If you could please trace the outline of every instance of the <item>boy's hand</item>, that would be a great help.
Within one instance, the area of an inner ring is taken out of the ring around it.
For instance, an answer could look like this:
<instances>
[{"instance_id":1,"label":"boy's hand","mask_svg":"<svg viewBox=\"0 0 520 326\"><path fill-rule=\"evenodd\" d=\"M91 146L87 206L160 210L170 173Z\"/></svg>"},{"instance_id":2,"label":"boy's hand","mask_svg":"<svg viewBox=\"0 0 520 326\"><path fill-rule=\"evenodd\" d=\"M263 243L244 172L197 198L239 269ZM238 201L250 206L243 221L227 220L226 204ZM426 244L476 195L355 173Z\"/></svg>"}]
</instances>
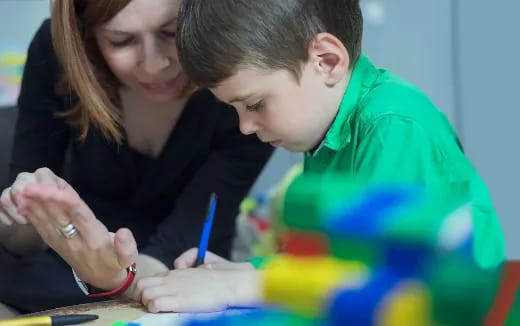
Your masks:
<instances>
[{"instance_id":1,"label":"boy's hand","mask_svg":"<svg viewBox=\"0 0 520 326\"><path fill-rule=\"evenodd\" d=\"M248 270L254 270L253 265L247 262L242 263L238 263L232 262L217 255L211 252L207 251L205 257L203 265L199 266L201 268L211 269L232 270L237 269ZM179 256L174 262L174 269L180 269L191 268L194 264L197 257L198 249L196 248L191 248Z\"/></svg>"},{"instance_id":2,"label":"boy's hand","mask_svg":"<svg viewBox=\"0 0 520 326\"><path fill-rule=\"evenodd\" d=\"M136 290L137 296L150 312L210 312L223 310L230 306L250 306L260 303L260 272L253 270L219 270L203 268L189 268L170 271L166 276L143 278L137 283Z\"/></svg>"},{"instance_id":3,"label":"boy's hand","mask_svg":"<svg viewBox=\"0 0 520 326\"><path fill-rule=\"evenodd\" d=\"M197 257L198 252L198 248L191 248L183 253L178 257L174 261L174 265L173 263L175 269L182 269L189 268L193 267ZM223 258L209 251L206 251L205 257L204 261L205 265L210 264L233 264L228 260Z\"/></svg>"}]
</instances>

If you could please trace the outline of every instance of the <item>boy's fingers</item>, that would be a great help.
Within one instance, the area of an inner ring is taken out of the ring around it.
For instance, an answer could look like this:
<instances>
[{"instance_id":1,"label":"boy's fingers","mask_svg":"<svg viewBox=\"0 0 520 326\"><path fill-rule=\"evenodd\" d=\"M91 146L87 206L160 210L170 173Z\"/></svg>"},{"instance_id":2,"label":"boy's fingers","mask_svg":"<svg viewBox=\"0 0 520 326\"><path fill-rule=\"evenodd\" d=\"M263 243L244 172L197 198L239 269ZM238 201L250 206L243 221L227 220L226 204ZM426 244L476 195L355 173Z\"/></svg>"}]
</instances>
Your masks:
<instances>
[{"instance_id":1,"label":"boy's fingers","mask_svg":"<svg viewBox=\"0 0 520 326\"><path fill-rule=\"evenodd\" d=\"M174 262L174 268L177 269L185 269L190 267L194 264L193 263L192 261L190 265L190 261L184 257L178 257Z\"/></svg>"},{"instance_id":2,"label":"boy's fingers","mask_svg":"<svg viewBox=\"0 0 520 326\"><path fill-rule=\"evenodd\" d=\"M168 296L164 296L150 300L145 306L147 307L149 311L153 313L164 312L178 312L180 311L176 304L176 301L178 301L178 298L174 296L170 295Z\"/></svg>"},{"instance_id":3,"label":"boy's fingers","mask_svg":"<svg viewBox=\"0 0 520 326\"><path fill-rule=\"evenodd\" d=\"M197 255L198 249L196 248L191 248L179 256L174 262L174 268L177 269L183 269L192 267L194 265Z\"/></svg>"},{"instance_id":4,"label":"boy's fingers","mask_svg":"<svg viewBox=\"0 0 520 326\"><path fill-rule=\"evenodd\" d=\"M164 278L162 277L145 277L147 278L143 278L138 281L137 286L139 289L143 290L148 287L160 285L164 283Z\"/></svg>"},{"instance_id":5,"label":"boy's fingers","mask_svg":"<svg viewBox=\"0 0 520 326\"><path fill-rule=\"evenodd\" d=\"M163 278L161 277L147 277L139 280L138 281L135 288L135 294L134 299L138 301L141 301L143 291L147 288L160 285L163 284Z\"/></svg>"},{"instance_id":6,"label":"boy's fingers","mask_svg":"<svg viewBox=\"0 0 520 326\"><path fill-rule=\"evenodd\" d=\"M144 289L143 289L142 293L141 298L142 303L146 306L153 300L163 296L170 295L174 295L174 293L172 293L172 289L165 286L157 285L159 286L151 286Z\"/></svg>"}]
</instances>

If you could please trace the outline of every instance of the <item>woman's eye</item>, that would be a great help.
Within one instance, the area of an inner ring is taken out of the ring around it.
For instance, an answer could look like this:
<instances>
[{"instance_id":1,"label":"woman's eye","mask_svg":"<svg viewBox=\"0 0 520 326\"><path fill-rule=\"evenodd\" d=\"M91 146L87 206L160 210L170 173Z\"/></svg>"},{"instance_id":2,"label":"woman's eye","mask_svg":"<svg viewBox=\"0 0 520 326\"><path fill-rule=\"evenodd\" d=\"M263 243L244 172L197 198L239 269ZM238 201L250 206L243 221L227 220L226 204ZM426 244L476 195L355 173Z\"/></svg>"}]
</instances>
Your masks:
<instances>
[{"instance_id":1,"label":"woman's eye","mask_svg":"<svg viewBox=\"0 0 520 326\"><path fill-rule=\"evenodd\" d=\"M114 47L123 47L128 45L132 43L133 42L133 38L127 38L127 39L115 41L110 41L110 44Z\"/></svg>"},{"instance_id":2,"label":"woman's eye","mask_svg":"<svg viewBox=\"0 0 520 326\"><path fill-rule=\"evenodd\" d=\"M168 38L175 38L176 36L176 31L164 31L163 30L162 35Z\"/></svg>"}]
</instances>

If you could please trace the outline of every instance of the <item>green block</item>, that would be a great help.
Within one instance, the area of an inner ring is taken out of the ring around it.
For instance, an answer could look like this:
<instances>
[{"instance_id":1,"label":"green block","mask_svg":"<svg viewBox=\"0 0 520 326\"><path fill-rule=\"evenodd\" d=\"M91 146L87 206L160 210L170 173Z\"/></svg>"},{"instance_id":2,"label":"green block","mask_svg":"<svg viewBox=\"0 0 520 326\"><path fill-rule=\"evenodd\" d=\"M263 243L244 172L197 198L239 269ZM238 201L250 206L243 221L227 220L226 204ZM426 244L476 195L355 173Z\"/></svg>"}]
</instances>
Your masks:
<instances>
[{"instance_id":1,"label":"green block","mask_svg":"<svg viewBox=\"0 0 520 326\"><path fill-rule=\"evenodd\" d=\"M420 243L433 246L432 248L436 247L438 243L438 237L444 222L455 212L470 201L464 196L457 197L447 191L446 193L436 194L423 194L423 200L413 205L410 205L396 212L391 219L392 223L388 225L387 236L391 239L398 239L401 241L409 241L412 243Z\"/></svg>"},{"instance_id":2,"label":"green block","mask_svg":"<svg viewBox=\"0 0 520 326\"><path fill-rule=\"evenodd\" d=\"M435 261L433 266L429 269L429 275L427 275L427 284L432 292L433 300L433 313L435 321L439 324L445 326L472 325L481 325L494 301L500 280L501 268L493 270L485 270L480 268L470 260L464 260L459 256L455 255L451 257L443 257L443 259Z\"/></svg>"},{"instance_id":3,"label":"green block","mask_svg":"<svg viewBox=\"0 0 520 326\"><path fill-rule=\"evenodd\" d=\"M121 321L116 321L112 323L111 326L124 326L128 323Z\"/></svg>"},{"instance_id":4,"label":"green block","mask_svg":"<svg viewBox=\"0 0 520 326\"><path fill-rule=\"evenodd\" d=\"M345 260L361 262L368 266L380 266L382 261L381 256L381 249L374 243L363 239L332 237L330 239L330 247L331 255L337 258Z\"/></svg>"},{"instance_id":5,"label":"green block","mask_svg":"<svg viewBox=\"0 0 520 326\"><path fill-rule=\"evenodd\" d=\"M265 310L250 313L240 314L217 317L216 319L207 321L189 323L183 324L186 326L268 326L315 326L319 325L316 320L281 311Z\"/></svg>"},{"instance_id":6,"label":"green block","mask_svg":"<svg viewBox=\"0 0 520 326\"><path fill-rule=\"evenodd\" d=\"M300 230L323 230L324 221L336 209L341 206L344 206L364 189L365 185L351 179L339 176L304 174L299 176L292 182L287 191L284 200L282 217L284 226L291 229Z\"/></svg>"}]
</instances>

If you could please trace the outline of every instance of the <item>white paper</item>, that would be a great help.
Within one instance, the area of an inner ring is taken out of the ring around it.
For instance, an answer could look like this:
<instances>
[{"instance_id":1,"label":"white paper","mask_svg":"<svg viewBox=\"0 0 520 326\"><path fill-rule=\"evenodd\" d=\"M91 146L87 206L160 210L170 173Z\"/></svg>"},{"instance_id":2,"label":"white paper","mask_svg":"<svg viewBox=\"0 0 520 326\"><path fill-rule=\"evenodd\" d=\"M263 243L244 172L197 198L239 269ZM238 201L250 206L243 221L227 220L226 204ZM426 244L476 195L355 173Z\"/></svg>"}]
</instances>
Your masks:
<instances>
[{"instance_id":1,"label":"white paper","mask_svg":"<svg viewBox=\"0 0 520 326\"><path fill-rule=\"evenodd\" d=\"M218 317L224 314L235 314L247 312L252 310L246 309L239 309L235 310L233 309L219 312L205 313L164 313L154 314L150 313L143 316L137 319L132 322L138 323L142 326L180 326L184 325L188 321L196 319L201 320L213 319Z\"/></svg>"}]
</instances>

